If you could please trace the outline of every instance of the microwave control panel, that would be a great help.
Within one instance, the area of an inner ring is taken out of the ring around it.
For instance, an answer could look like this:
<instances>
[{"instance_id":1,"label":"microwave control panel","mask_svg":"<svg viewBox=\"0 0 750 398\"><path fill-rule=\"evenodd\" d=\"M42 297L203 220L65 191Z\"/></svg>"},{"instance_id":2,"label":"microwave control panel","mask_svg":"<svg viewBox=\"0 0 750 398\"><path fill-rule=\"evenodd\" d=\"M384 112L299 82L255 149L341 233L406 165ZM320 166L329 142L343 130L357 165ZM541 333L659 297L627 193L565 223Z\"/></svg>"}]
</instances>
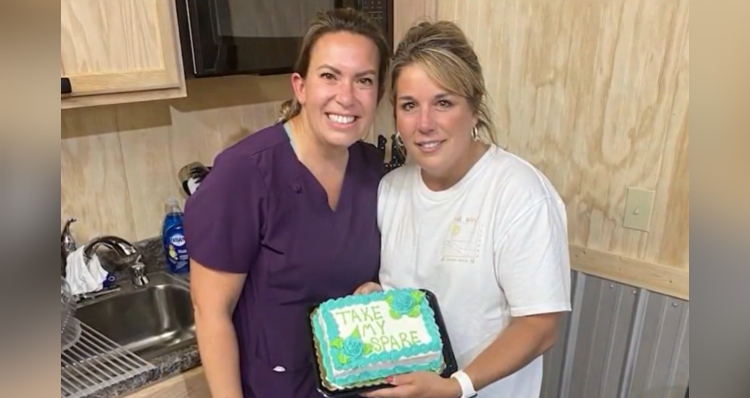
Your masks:
<instances>
[{"instance_id":1,"label":"microwave control panel","mask_svg":"<svg viewBox=\"0 0 750 398\"><path fill-rule=\"evenodd\" d=\"M392 43L393 39L392 34L393 34L392 29L393 24L392 20L393 10L393 0L337 0L337 7L350 7L359 10L365 14L381 27L387 38Z\"/></svg>"},{"instance_id":2,"label":"microwave control panel","mask_svg":"<svg viewBox=\"0 0 750 398\"><path fill-rule=\"evenodd\" d=\"M386 16L386 1L382 0L360 0L360 10L377 23L383 25L384 20Z\"/></svg>"}]
</instances>

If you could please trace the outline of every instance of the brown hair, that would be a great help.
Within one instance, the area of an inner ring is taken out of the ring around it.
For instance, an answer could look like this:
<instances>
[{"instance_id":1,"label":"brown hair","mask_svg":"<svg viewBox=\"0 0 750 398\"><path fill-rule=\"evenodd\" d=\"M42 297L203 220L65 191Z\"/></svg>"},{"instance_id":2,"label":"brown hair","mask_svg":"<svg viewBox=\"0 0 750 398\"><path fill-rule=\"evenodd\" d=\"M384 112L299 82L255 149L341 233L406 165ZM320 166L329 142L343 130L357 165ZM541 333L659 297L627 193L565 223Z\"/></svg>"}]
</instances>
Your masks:
<instances>
[{"instance_id":1,"label":"brown hair","mask_svg":"<svg viewBox=\"0 0 750 398\"><path fill-rule=\"evenodd\" d=\"M446 21L429 22L425 21L411 27L400 43L391 62L390 81L391 101L394 106L394 117L396 108L396 83L402 69L412 64L420 64L431 78L449 92L466 98L478 119L477 126L479 138L486 142L496 143L495 130L486 101L487 94L481 66L477 56L470 42L461 29L454 23Z\"/></svg>"},{"instance_id":2,"label":"brown hair","mask_svg":"<svg viewBox=\"0 0 750 398\"><path fill-rule=\"evenodd\" d=\"M364 36L370 39L378 49L379 55L378 78L378 93L377 100L380 101L384 92L386 76L389 61L390 47L382 31L369 19L362 13L350 8L338 8L324 12L319 12L310 25L303 39L298 57L293 70L305 79L309 68L312 51L315 45L320 38L328 33L347 32ZM278 122L283 122L287 121L300 113L301 109L300 105L294 98L284 102L281 106Z\"/></svg>"}]
</instances>

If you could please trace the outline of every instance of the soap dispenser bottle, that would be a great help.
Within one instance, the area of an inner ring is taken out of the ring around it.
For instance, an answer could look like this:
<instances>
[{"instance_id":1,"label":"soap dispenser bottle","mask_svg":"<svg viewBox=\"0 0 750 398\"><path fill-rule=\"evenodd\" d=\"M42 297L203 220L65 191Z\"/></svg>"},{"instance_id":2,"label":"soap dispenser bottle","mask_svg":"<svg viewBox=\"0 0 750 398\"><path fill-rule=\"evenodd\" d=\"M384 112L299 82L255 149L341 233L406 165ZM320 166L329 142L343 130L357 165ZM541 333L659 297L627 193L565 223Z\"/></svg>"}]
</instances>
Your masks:
<instances>
[{"instance_id":1,"label":"soap dispenser bottle","mask_svg":"<svg viewBox=\"0 0 750 398\"><path fill-rule=\"evenodd\" d=\"M189 258L186 240L184 234L183 219L184 215L176 198L170 198L166 203L166 209L162 229L162 236L168 271L172 273L180 274L189 272Z\"/></svg>"}]
</instances>

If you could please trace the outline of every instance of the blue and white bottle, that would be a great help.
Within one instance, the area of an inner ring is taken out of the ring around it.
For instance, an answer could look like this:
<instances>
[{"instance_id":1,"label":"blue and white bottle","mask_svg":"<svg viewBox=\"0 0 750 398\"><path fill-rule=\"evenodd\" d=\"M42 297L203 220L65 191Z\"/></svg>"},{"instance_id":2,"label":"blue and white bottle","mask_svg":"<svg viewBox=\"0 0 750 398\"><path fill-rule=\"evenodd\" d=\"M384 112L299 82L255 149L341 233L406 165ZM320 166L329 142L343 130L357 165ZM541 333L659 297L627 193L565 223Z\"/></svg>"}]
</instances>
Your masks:
<instances>
[{"instance_id":1,"label":"blue and white bottle","mask_svg":"<svg viewBox=\"0 0 750 398\"><path fill-rule=\"evenodd\" d=\"M166 214L163 222L162 231L162 236L167 265L168 270L172 273L180 274L189 272L189 259L188 250L184 233L183 221L184 215L176 198L170 198L166 204Z\"/></svg>"}]
</instances>

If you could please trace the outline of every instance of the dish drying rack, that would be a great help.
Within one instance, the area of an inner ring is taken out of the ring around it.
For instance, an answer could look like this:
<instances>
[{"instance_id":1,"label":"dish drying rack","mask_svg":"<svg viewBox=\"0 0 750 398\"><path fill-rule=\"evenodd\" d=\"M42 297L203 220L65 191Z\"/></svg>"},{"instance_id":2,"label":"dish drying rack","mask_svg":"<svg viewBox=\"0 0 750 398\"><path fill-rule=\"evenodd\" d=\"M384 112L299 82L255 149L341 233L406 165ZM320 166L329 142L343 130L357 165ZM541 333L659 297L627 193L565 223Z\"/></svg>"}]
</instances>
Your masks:
<instances>
[{"instance_id":1,"label":"dish drying rack","mask_svg":"<svg viewBox=\"0 0 750 398\"><path fill-rule=\"evenodd\" d=\"M75 311L75 301L69 298L69 289L66 293L66 284L63 279L61 293L62 300L61 347L61 398L80 398L153 370L155 366L114 342L101 333L82 322L73 316Z\"/></svg>"}]
</instances>

